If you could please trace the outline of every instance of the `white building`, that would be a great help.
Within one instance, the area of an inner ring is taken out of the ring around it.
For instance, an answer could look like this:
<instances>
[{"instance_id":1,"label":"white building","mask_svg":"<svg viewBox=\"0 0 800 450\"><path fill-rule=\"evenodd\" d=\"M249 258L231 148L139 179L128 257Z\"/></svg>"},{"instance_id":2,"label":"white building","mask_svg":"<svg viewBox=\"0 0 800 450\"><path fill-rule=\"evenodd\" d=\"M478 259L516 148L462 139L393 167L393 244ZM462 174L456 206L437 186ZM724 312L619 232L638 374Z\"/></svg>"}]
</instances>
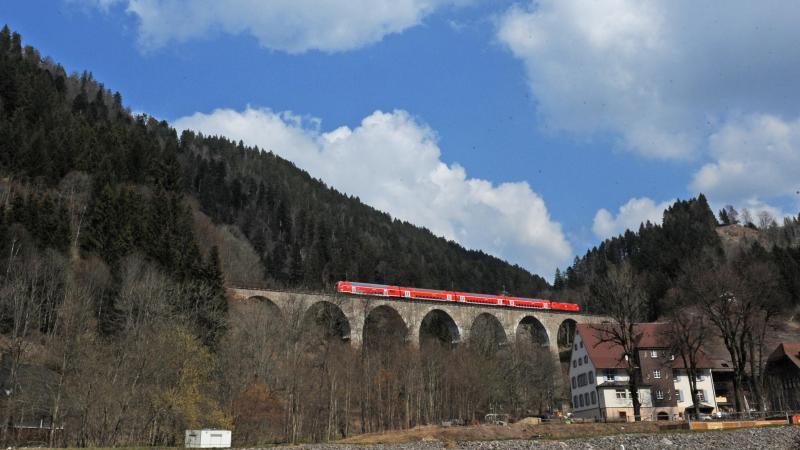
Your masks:
<instances>
[{"instance_id":1,"label":"white building","mask_svg":"<svg viewBox=\"0 0 800 450\"><path fill-rule=\"evenodd\" d=\"M570 362L569 378L573 411L573 417L633 421L633 404L629 389L626 363L621 347L608 342L603 342L601 329L596 325L583 324L577 326ZM640 338L637 347L640 411L643 420L681 419L693 411L688 377L680 359L673 356L663 342L665 335L664 324L640 324L636 326ZM698 395L702 413L710 413L717 410L710 362L701 357L699 361L703 367L698 378Z\"/></svg>"}]
</instances>

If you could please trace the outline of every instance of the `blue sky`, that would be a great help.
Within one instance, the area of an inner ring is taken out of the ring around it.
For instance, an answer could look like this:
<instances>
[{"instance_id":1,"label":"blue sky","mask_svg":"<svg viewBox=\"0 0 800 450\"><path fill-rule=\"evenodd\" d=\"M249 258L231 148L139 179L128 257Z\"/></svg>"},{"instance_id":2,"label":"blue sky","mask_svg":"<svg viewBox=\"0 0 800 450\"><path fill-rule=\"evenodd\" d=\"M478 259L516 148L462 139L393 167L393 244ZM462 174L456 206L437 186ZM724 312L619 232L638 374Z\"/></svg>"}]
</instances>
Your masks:
<instances>
[{"instance_id":1,"label":"blue sky","mask_svg":"<svg viewBox=\"0 0 800 450\"><path fill-rule=\"evenodd\" d=\"M23 35L24 40L73 71L89 70L110 89L121 91L126 105L179 126L224 134L281 154L330 184L384 210L474 248L480 248L520 264L547 277L600 240L646 220L658 220L668 202L705 192L716 208L727 203L776 216L798 213L800 184L800 56L797 51L799 9L793 2L767 1L768 7L753 7L750 2L668 2L543 0L538 2L494 0L276 0L272 2L188 0L25 0L0 3L0 18Z\"/></svg>"}]
</instances>

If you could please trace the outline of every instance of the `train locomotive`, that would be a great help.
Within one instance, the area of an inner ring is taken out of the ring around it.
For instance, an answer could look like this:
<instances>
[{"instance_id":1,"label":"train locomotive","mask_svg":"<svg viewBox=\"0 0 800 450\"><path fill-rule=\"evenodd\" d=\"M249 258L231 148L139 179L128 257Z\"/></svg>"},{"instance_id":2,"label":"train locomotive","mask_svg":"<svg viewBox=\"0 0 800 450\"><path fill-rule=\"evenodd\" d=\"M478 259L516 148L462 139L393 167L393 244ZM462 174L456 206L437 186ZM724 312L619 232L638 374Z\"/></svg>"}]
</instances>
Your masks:
<instances>
[{"instance_id":1,"label":"train locomotive","mask_svg":"<svg viewBox=\"0 0 800 450\"><path fill-rule=\"evenodd\" d=\"M416 288L356 282L339 281L336 288L338 292L343 293L361 295L399 298L406 299L490 305L502 307L526 308L573 312L580 312L580 306L573 303L564 303L543 299L536 299L499 295L492 295Z\"/></svg>"}]
</instances>

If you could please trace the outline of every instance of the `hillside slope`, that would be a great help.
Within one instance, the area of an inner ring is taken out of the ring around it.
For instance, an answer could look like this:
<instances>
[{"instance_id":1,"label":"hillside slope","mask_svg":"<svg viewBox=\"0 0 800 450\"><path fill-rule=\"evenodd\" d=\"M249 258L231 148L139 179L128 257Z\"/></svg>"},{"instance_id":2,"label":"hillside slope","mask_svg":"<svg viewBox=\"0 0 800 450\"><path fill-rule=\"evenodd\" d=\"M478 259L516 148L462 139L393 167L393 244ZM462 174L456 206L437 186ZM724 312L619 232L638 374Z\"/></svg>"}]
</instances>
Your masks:
<instances>
[{"instance_id":1,"label":"hillside slope","mask_svg":"<svg viewBox=\"0 0 800 450\"><path fill-rule=\"evenodd\" d=\"M506 290L523 295L535 295L549 287L541 277L482 252L468 250L409 223L393 220L390 216L338 192L278 156L218 137L207 137L188 132L179 137L168 124L146 116L134 116L123 106L121 94L108 91L88 73L68 75L61 66L41 57L35 49L22 46L21 37L5 28L0 36L0 174L32 188L54 188L76 173L89 175L88 215L94 215L99 205L121 214L109 214L97 232L114 232L129 228L129 192L137 191L146 197L159 190L196 197L198 208L218 226L229 227L230 233L246 240L255 251L265 270L258 284L305 289L330 289L336 280L345 279L491 292ZM108 261L118 259L133 248L138 235L120 243L107 236L93 236L93 243L82 242L82 250L95 252ZM228 283L254 283L250 267L226 272Z\"/></svg>"}]
</instances>

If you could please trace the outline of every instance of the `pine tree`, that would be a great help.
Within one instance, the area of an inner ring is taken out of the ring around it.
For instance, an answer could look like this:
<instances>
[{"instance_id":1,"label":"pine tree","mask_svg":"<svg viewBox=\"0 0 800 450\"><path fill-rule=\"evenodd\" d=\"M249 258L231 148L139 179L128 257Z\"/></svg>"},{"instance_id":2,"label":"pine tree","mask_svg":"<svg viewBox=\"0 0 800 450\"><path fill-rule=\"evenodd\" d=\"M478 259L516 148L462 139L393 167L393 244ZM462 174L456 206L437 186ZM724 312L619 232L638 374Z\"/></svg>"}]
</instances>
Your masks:
<instances>
[{"instance_id":1,"label":"pine tree","mask_svg":"<svg viewBox=\"0 0 800 450\"><path fill-rule=\"evenodd\" d=\"M719 211L719 219L722 225L730 225L731 223L730 219L726 210L724 208Z\"/></svg>"},{"instance_id":2,"label":"pine tree","mask_svg":"<svg viewBox=\"0 0 800 450\"><path fill-rule=\"evenodd\" d=\"M565 281L559 268L556 268L553 287L556 290L560 290L564 288L565 286Z\"/></svg>"}]
</instances>

